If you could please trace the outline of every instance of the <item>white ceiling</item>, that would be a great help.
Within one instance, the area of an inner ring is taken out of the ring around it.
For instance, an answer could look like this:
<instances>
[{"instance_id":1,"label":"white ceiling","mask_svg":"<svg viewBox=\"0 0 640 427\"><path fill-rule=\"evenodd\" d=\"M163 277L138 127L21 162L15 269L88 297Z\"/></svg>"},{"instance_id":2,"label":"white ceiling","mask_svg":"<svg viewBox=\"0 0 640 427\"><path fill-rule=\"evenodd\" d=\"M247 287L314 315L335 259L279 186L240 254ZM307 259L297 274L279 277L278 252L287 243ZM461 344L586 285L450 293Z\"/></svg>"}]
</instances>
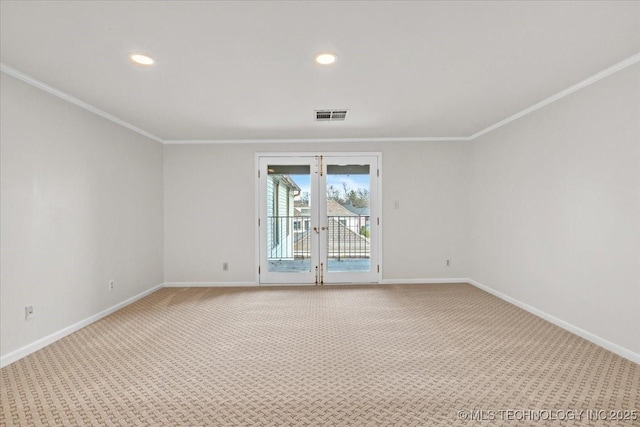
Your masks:
<instances>
[{"instance_id":1,"label":"white ceiling","mask_svg":"<svg viewBox=\"0 0 640 427\"><path fill-rule=\"evenodd\" d=\"M190 1L0 1L1 63L167 140L468 137L606 68L640 52L640 2L589 1L541 2L298 1L222 2ZM314 122L314 109L349 108L346 122ZM126 56L133 51L151 54L158 62L151 68L134 67ZM336 65L324 68L313 63L313 55L321 51L333 51L339 56Z\"/></svg>"}]
</instances>

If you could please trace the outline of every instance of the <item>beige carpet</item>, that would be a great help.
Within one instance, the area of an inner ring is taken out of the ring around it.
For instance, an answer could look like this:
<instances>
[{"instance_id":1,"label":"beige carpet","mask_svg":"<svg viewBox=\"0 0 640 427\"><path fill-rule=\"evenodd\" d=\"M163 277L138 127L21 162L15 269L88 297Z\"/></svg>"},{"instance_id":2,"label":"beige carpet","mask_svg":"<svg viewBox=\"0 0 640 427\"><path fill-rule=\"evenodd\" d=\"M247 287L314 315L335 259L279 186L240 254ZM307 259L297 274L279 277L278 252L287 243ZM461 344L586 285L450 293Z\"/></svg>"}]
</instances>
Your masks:
<instances>
[{"instance_id":1,"label":"beige carpet","mask_svg":"<svg viewBox=\"0 0 640 427\"><path fill-rule=\"evenodd\" d=\"M334 425L343 426L499 425L518 424L531 425L640 425L640 421L611 421L611 410L640 410L640 366L590 343L467 284L288 288L191 288L163 289L1 370L0 415L1 425ZM602 409L598 412L558 412ZM472 416L485 421L470 421Z\"/></svg>"}]
</instances>

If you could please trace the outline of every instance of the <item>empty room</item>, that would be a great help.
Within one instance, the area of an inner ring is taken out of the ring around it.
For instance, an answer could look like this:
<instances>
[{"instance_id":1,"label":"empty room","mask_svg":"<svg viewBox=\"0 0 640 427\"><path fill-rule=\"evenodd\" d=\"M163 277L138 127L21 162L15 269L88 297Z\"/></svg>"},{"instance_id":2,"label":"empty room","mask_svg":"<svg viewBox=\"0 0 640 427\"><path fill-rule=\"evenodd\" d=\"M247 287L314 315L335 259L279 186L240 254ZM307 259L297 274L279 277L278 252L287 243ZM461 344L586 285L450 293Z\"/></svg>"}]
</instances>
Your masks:
<instances>
[{"instance_id":1,"label":"empty room","mask_svg":"<svg viewBox=\"0 0 640 427\"><path fill-rule=\"evenodd\" d=\"M565 426L640 425L640 1L16 1L0 0L0 426L71 425L263 426L498 425Z\"/></svg>"}]
</instances>

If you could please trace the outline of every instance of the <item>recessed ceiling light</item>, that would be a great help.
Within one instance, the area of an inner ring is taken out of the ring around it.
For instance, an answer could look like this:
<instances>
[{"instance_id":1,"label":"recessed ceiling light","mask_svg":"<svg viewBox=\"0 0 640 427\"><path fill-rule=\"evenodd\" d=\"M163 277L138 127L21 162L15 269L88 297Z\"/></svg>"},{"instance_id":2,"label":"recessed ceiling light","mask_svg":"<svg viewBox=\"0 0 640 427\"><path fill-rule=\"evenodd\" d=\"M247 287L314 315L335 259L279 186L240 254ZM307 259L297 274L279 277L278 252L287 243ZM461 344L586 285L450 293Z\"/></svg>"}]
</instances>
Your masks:
<instances>
[{"instance_id":1,"label":"recessed ceiling light","mask_svg":"<svg viewBox=\"0 0 640 427\"><path fill-rule=\"evenodd\" d=\"M332 64L337 60L337 56L335 54L331 53L320 53L314 56L314 58L317 63L323 65L328 65Z\"/></svg>"},{"instance_id":2,"label":"recessed ceiling light","mask_svg":"<svg viewBox=\"0 0 640 427\"><path fill-rule=\"evenodd\" d=\"M133 53L129 55L130 60L136 64L140 65L144 65L148 66L154 64L155 60L152 58L146 55L134 53Z\"/></svg>"}]
</instances>

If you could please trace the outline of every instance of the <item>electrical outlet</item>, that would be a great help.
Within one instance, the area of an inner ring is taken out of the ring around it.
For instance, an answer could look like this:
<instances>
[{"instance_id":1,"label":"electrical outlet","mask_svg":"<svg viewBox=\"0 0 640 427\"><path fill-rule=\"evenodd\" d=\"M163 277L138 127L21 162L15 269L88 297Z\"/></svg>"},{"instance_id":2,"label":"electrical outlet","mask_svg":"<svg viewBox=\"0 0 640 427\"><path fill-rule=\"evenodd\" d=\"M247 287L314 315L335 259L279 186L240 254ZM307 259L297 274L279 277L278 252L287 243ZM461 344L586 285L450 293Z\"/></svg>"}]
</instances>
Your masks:
<instances>
[{"instance_id":1,"label":"electrical outlet","mask_svg":"<svg viewBox=\"0 0 640 427\"><path fill-rule=\"evenodd\" d=\"M25 320L30 320L34 318L35 316L33 306L25 306Z\"/></svg>"},{"instance_id":2,"label":"electrical outlet","mask_svg":"<svg viewBox=\"0 0 640 427\"><path fill-rule=\"evenodd\" d=\"M447 267L451 267L451 259L446 259L446 265Z\"/></svg>"},{"instance_id":3,"label":"electrical outlet","mask_svg":"<svg viewBox=\"0 0 640 427\"><path fill-rule=\"evenodd\" d=\"M110 280L108 283L108 289L110 292L114 290L115 284L114 285L114 280Z\"/></svg>"},{"instance_id":4,"label":"electrical outlet","mask_svg":"<svg viewBox=\"0 0 640 427\"><path fill-rule=\"evenodd\" d=\"M228 271L229 269L229 263L227 262L223 262L222 267L223 271Z\"/></svg>"}]
</instances>

